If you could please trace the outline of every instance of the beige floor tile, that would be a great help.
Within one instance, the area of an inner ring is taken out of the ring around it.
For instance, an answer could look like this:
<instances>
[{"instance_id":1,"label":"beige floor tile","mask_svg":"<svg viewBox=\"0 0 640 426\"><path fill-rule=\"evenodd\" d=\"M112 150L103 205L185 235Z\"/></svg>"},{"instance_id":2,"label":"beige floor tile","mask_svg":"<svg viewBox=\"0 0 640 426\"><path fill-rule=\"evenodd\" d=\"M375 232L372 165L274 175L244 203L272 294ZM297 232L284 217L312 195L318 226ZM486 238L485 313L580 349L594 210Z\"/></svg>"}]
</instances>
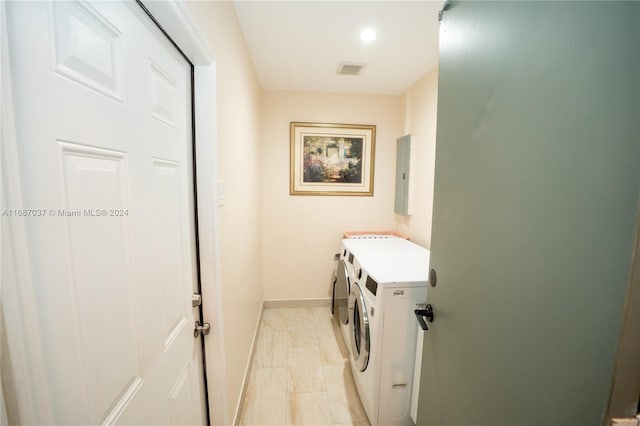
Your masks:
<instances>
[{"instance_id":1,"label":"beige floor tile","mask_svg":"<svg viewBox=\"0 0 640 426\"><path fill-rule=\"evenodd\" d=\"M267 329L273 330L278 329L286 329L288 325L288 321L286 312L281 309L265 309L262 314L262 317L260 325L260 331Z\"/></svg>"},{"instance_id":2,"label":"beige floor tile","mask_svg":"<svg viewBox=\"0 0 640 426\"><path fill-rule=\"evenodd\" d=\"M290 393L318 392L327 390L326 384L322 367L318 366L313 367L294 368L288 367L287 370L287 392Z\"/></svg>"},{"instance_id":3,"label":"beige floor tile","mask_svg":"<svg viewBox=\"0 0 640 426\"><path fill-rule=\"evenodd\" d=\"M316 329L316 333L320 338L325 339L341 340L345 340L342 337L342 333L340 330L340 326L337 321L331 321L328 326Z\"/></svg>"},{"instance_id":4,"label":"beige floor tile","mask_svg":"<svg viewBox=\"0 0 640 426\"><path fill-rule=\"evenodd\" d=\"M345 361L349 359L349 353L339 328L333 327L330 328L317 330L319 351L321 361L323 365L342 365Z\"/></svg>"},{"instance_id":5,"label":"beige floor tile","mask_svg":"<svg viewBox=\"0 0 640 426\"><path fill-rule=\"evenodd\" d=\"M338 423L333 423L333 426L370 426L370 423L367 421L358 421L358 422Z\"/></svg>"},{"instance_id":6,"label":"beige floor tile","mask_svg":"<svg viewBox=\"0 0 640 426\"><path fill-rule=\"evenodd\" d=\"M289 394L287 397L287 414L286 425L291 426L332 426L330 414L328 407L327 394L324 392L316 392L314 393L303 393Z\"/></svg>"},{"instance_id":7,"label":"beige floor tile","mask_svg":"<svg viewBox=\"0 0 640 426\"><path fill-rule=\"evenodd\" d=\"M370 426L360 403L351 374L348 358L348 352L337 320L331 316L329 307L315 308L265 308L259 328L252 368L249 375L246 394L240 416L240 424L244 426L277 425L336 425Z\"/></svg>"},{"instance_id":8,"label":"beige floor tile","mask_svg":"<svg viewBox=\"0 0 640 426\"><path fill-rule=\"evenodd\" d=\"M322 367L320 355L317 348L301 347L289 347L287 351L287 368L294 368L317 367Z\"/></svg>"},{"instance_id":9,"label":"beige floor tile","mask_svg":"<svg viewBox=\"0 0 640 426\"><path fill-rule=\"evenodd\" d=\"M329 405L333 423L346 423L366 420L367 418L358 396L348 362L340 366L327 366L323 367L329 401Z\"/></svg>"},{"instance_id":10,"label":"beige floor tile","mask_svg":"<svg viewBox=\"0 0 640 426\"><path fill-rule=\"evenodd\" d=\"M343 343L342 345L336 342L327 342L319 341L319 351L322 365L340 365L349 359L348 351L347 350Z\"/></svg>"},{"instance_id":11,"label":"beige floor tile","mask_svg":"<svg viewBox=\"0 0 640 426\"><path fill-rule=\"evenodd\" d=\"M310 311L314 321L317 327L322 328L331 328L333 320L333 316L331 313L331 306L326 307L321 307L311 308Z\"/></svg>"},{"instance_id":12,"label":"beige floor tile","mask_svg":"<svg viewBox=\"0 0 640 426\"><path fill-rule=\"evenodd\" d=\"M305 347L317 350L318 348L318 338L316 329L311 322L301 322L289 327L288 331L289 335L289 342L288 340L289 347Z\"/></svg>"},{"instance_id":13,"label":"beige floor tile","mask_svg":"<svg viewBox=\"0 0 640 426\"><path fill-rule=\"evenodd\" d=\"M254 356L254 366L257 368L282 368L286 367L286 361L288 342L288 330L280 329L271 330L271 329L262 330L259 334Z\"/></svg>"},{"instance_id":14,"label":"beige floor tile","mask_svg":"<svg viewBox=\"0 0 640 426\"><path fill-rule=\"evenodd\" d=\"M313 317L310 308L288 308L283 310L286 314L289 328L294 328L302 324L313 324Z\"/></svg>"},{"instance_id":15,"label":"beige floor tile","mask_svg":"<svg viewBox=\"0 0 640 426\"><path fill-rule=\"evenodd\" d=\"M247 426L274 425L281 425L285 422L286 414L286 378L284 369L257 369L252 375L249 381L241 416L240 423Z\"/></svg>"}]
</instances>

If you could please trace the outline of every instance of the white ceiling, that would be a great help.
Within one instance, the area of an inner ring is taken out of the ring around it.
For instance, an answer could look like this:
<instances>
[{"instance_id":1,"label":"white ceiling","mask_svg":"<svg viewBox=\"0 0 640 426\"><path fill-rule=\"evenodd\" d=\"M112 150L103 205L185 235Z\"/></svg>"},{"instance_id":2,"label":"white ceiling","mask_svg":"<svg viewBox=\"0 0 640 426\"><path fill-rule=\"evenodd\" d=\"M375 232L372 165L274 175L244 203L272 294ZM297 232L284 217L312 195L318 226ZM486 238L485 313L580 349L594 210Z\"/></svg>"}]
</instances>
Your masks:
<instances>
[{"instance_id":1,"label":"white ceiling","mask_svg":"<svg viewBox=\"0 0 640 426\"><path fill-rule=\"evenodd\" d=\"M436 65L438 60L438 23L437 16L443 1L258 1L234 0L234 6L261 85L264 89L382 94L401 94ZM359 76L337 75L337 69L341 61L366 63L365 67ZM368 45L360 41L360 32L367 27L375 28L377 39Z\"/></svg>"}]
</instances>

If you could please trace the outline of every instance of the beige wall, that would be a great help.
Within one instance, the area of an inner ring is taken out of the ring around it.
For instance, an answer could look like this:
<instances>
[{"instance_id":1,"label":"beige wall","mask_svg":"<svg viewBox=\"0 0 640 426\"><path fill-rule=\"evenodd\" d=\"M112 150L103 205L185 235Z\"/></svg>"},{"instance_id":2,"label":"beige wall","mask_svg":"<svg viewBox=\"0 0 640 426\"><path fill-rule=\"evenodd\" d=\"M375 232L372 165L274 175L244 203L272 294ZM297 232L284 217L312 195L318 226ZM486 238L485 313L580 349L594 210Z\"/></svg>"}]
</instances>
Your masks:
<instances>
[{"instance_id":1,"label":"beige wall","mask_svg":"<svg viewBox=\"0 0 640 426\"><path fill-rule=\"evenodd\" d=\"M412 156L410 174L410 202L413 206L411 216L405 216L395 215L395 230L406 235L413 241L422 246L430 248L435 157L438 70L435 68L406 91L404 95L404 111L403 115L404 129L403 134L411 134Z\"/></svg>"},{"instance_id":2,"label":"beige wall","mask_svg":"<svg viewBox=\"0 0 640 426\"><path fill-rule=\"evenodd\" d=\"M393 229L393 218L395 151L395 141L402 130L402 96L357 95L299 92L263 91L261 106L262 208L262 263L264 300L330 298L330 280L333 269L333 254L339 251L342 232L350 230ZM289 125L291 121L339 123L373 124L377 126L374 197L332 196L289 196Z\"/></svg>"},{"instance_id":3,"label":"beige wall","mask_svg":"<svg viewBox=\"0 0 640 426\"><path fill-rule=\"evenodd\" d=\"M216 57L217 81L219 177L224 180L224 206L219 207L221 298L225 361L227 405L224 409L226 422L233 421L262 300L329 298L334 253L338 252L342 233L347 230L395 229L406 233L419 244L428 245L430 234L435 136L435 108L437 71L431 72L401 96L388 96L266 91L261 91L231 3L226 2L188 2L188 7ZM318 197L289 195L289 125L291 121L375 124L377 128L375 159L375 184L373 197ZM393 214L395 155L395 139L408 131L413 135L415 163L414 189L420 196L414 198L414 215L407 220Z\"/></svg>"},{"instance_id":4,"label":"beige wall","mask_svg":"<svg viewBox=\"0 0 640 426\"><path fill-rule=\"evenodd\" d=\"M216 58L217 67L218 155L219 177L224 180L225 205L219 208L220 256L223 322L212 326L223 326L226 381L226 393L227 405L225 415L227 425L232 421L236 410L258 316L261 308L262 296L260 261L260 222L259 185L260 171L259 140L259 111L260 89L232 4L225 2L188 2L188 7ZM220 386L211 382L209 386ZM214 407L214 411L222 408Z\"/></svg>"}]
</instances>

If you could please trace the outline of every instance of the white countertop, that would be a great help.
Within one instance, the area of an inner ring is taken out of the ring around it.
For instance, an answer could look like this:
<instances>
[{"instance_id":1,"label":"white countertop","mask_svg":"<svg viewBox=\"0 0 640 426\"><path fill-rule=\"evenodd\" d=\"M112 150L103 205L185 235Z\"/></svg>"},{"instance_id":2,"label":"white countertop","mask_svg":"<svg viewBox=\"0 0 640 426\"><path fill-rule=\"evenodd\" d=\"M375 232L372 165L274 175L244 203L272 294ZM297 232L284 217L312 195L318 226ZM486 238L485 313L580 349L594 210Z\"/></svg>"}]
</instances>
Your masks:
<instances>
[{"instance_id":1,"label":"white countertop","mask_svg":"<svg viewBox=\"0 0 640 426\"><path fill-rule=\"evenodd\" d=\"M424 282L428 281L430 251L405 239L399 238L384 238L380 239L343 239L343 246L353 254L363 269L375 280L379 283Z\"/></svg>"}]
</instances>

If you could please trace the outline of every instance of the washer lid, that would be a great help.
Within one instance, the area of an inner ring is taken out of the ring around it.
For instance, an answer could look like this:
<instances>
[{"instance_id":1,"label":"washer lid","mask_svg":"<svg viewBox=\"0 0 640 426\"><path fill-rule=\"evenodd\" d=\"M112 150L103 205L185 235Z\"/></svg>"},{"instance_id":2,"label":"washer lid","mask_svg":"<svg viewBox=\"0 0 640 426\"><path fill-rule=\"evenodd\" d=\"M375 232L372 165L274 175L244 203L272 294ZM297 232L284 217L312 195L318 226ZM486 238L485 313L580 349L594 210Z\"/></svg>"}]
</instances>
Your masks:
<instances>
[{"instance_id":1,"label":"washer lid","mask_svg":"<svg viewBox=\"0 0 640 426\"><path fill-rule=\"evenodd\" d=\"M343 244L350 252L354 254L360 266L380 284L396 282L427 282L428 278L430 251L405 239L397 238L388 238L386 239L343 239Z\"/></svg>"}]
</instances>

